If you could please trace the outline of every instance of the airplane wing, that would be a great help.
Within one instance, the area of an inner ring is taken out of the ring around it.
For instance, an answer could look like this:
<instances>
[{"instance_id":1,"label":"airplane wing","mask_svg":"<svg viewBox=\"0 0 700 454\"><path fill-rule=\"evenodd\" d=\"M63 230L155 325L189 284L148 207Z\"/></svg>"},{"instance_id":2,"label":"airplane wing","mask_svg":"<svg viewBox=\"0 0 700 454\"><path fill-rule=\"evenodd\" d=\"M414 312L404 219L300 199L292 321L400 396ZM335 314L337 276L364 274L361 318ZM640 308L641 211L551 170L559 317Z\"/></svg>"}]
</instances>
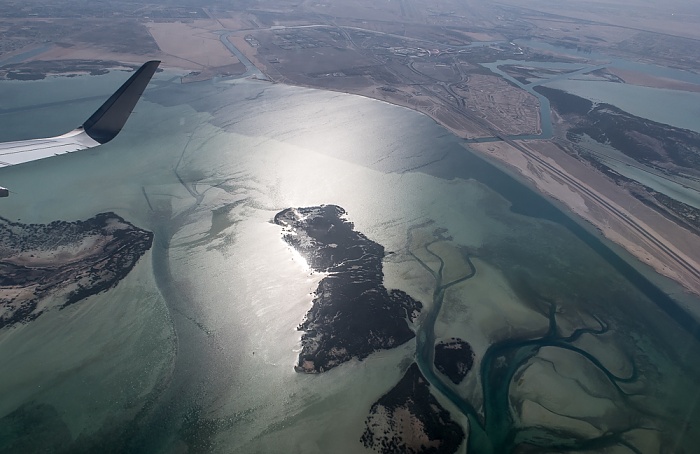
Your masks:
<instances>
[{"instance_id":1,"label":"airplane wing","mask_svg":"<svg viewBox=\"0 0 700 454\"><path fill-rule=\"evenodd\" d=\"M79 127L65 134L55 137L0 143L0 168L98 146L112 140L121 130L156 70L161 61L149 61L142 66L95 112ZM8 189L0 186L0 197L7 197L9 193Z\"/></svg>"}]
</instances>

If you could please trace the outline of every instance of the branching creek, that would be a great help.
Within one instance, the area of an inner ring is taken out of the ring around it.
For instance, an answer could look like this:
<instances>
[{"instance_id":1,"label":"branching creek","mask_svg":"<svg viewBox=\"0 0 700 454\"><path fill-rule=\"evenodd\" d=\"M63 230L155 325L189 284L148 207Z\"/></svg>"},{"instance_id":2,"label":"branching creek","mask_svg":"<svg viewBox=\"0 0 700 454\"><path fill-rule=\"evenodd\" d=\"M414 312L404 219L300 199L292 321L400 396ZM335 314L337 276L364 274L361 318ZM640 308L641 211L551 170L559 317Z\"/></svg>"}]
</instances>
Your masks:
<instances>
[{"instance_id":1,"label":"branching creek","mask_svg":"<svg viewBox=\"0 0 700 454\"><path fill-rule=\"evenodd\" d=\"M583 439L575 434L557 429L538 426L529 427L520 424L511 405L510 387L515 375L537 356L541 348L548 347L563 349L581 356L601 372L614 388L622 402L628 403L628 397L633 395L625 390L622 386L638 381L638 372L634 362L630 360L632 372L628 377L619 377L606 368L598 358L573 344L584 335L602 335L609 331L609 326L600 318L593 316L599 326L578 328L566 336L562 335L557 325L557 306L554 302L541 299L540 305L547 308L548 325L543 335L533 339L510 338L491 344L482 358L479 373L484 407L479 409L459 394L454 387L436 373L434 368L435 324L440 313L447 290L468 280L477 275L477 270L468 254L464 257L469 268L461 276L449 282L444 282L446 263L431 247L438 243L452 240L437 232L420 248L439 263L436 270L412 250L414 229L427 227L428 223L410 227L407 237L407 253L422 266L434 279L433 302L427 308L425 317L417 329L416 361L424 377L460 411L469 420L467 452L482 454L513 452L516 447L524 445L549 450L563 450L568 451L593 450L616 445L625 447L635 454L642 452L624 438L625 433L640 427L631 427L621 430L609 430L596 437Z\"/></svg>"}]
</instances>

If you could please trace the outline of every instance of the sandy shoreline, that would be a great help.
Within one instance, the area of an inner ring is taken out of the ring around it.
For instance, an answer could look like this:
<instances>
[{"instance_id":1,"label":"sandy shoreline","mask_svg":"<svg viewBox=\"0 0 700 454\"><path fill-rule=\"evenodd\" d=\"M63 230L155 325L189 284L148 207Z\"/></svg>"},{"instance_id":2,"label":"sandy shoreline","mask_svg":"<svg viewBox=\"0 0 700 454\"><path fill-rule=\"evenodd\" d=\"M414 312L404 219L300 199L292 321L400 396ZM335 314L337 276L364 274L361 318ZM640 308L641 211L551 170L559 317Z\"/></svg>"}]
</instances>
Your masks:
<instances>
[{"instance_id":1,"label":"sandy shoreline","mask_svg":"<svg viewBox=\"0 0 700 454\"><path fill-rule=\"evenodd\" d=\"M700 85L669 78L655 76L635 71L626 70L618 68L612 67L607 69L611 73L620 78L626 83L632 85L636 85L654 88L694 92L700 92Z\"/></svg>"},{"instance_id":2,"label":"sandy shoreline","mask_svg":"<svg viewBox=\"0 0 700 454\"><path fill-rule=\"evenodd\" d=\"M700 295L700 283L692 273L674 263L670 257L648 238L630 228L626 223L604 206L557 177L550 170L506 143L470 144L470 148L505 165L536 187L538 191L562 203L575 214L595 227L608 239L619 245L660 274L677 282L694 295ZM700 254L696 235L686 230L645 206L611 182L605 181L603 176L567 155L555 145L547 142L528 141L520 144L566 174L624 214L626 218L635 222L662 244L689 263L694 266L696 270L700 269L697 258ZM699 319L700 308L685 307Z\"/></svg>"},{"instance_id":3,"label":"sandy shoreline","mask_svg":"<svg viewBox=\"0 0 700 454\"><path fill-rule=\"evenodd\" d=\"M53 44L45 51L29 57L25 61L79 60L116 61L135 65L139 65L150 59L160 59L162 68L192 71L200 71L210 78L222 73L242 73L244 69L238 60L220 41L215 31L222 27L217 21L208 19L204 20L195 20L189 23L177 22L147 22L145 28L161 51L155 52L149 51L143 54L119 52L104 46L81 42L74 42L69 46ZM24 48L15 52L16 55L31 49Z\"/></svg>"}]
</instances>

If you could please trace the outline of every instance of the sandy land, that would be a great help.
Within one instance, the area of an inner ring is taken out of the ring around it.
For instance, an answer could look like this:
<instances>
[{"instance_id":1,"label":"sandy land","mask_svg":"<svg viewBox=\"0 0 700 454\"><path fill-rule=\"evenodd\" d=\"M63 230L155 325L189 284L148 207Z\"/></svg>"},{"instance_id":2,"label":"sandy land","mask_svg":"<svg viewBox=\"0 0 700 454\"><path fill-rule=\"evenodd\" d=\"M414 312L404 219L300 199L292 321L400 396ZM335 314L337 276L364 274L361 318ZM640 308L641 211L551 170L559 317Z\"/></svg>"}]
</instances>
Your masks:
<instances>
[{"instance_id":1,"label":"sandy land","mask_svg":"<svg viewBox=\"0 0 700 454\"><path fill-rule=\"evenodd\" d=\"M503 39L503 37L499 35L483 33L475 32L465 32L463 33L471 38L475 41L486 42L498 41Z\"/></svg>"},{"instance_id":2,"label":"sandy land","mask_svg":"<svg viewBox=\"0 0 700 454\"><path fill-rule=\"evenodd\" d=\"M589 44L600 45L600 39L609 44L618 43L632 38L639 32L632 29L622 29L615 26L603 24L585 23L575 23L576 31L576 37L582 40L579 42L584 45ZM559 40L571 36L571 24L564 22L557 22L545 19L533 18L528 19L528 22L538 27L543 35Z\"/></svg>"},{"instance_id":3,"label":"sandy land","mask_svg":"<svg viewBox=\"0 0 700 454\"><path fill-rule=\"evenodd\" d=\"M45 52L27 59L27 61L76 60L99 60L116 61L138 65L150 59L157 59L162 61L161 67L174 68L201 72L204 78L219 74L241 74L246 70L235 56L220 42L219 37L214 31L223 29L217 20L196 20L190 23L175 22L147 23L146 27L161 51L148 50L143 52L122 52L111 50L108 46L89 42L71 42L70 46L54 45ZM110 37L103 37L104 41Z\"/></svg>"},{"instance_id":4,"label":"sandy land","mask_svg":"<svg viewBox=\"0 0 700 454\"><path fill-rule=\"evenodd\" d=\"M31 268L37 268L55 265L57 261L65 264L84 260L106 245L108 238L95 235L91 235L80 239L74 244L60 244L49 250L41 250L29 249L18 253L5 259L5 262Z\"/></svg>"},{"instance_id":5,"label":"sandy land","mask_svg":"<svg viewBox=\"0 0 700 454\"><path fill-rule=\"evenodd\" d=\"M625 81L625 83L655 88L659 88L685 91L696 92L700 92L700 85L669 78L658 77L651 75L638 72L615 68L607 68L608 71Z\"/></svg>"},{"instance_id":6,"label":"sandy land","mask_svg":"<svg viewBox=\"0 0 700 454\"><path fill-rule=\"evenodd\" d=\"M563 203L572 211L593 225L607 238L623 247L641 261L647 264L659 273L674 280L696 295L700 295L700 282L694 274L681 266L654 242L660 243L700 271L700 244L697 240L697 236L665 218L644 205L593 169L569 156L552 143L541 141L518 142L529 151L552 166L568 175L571 179L623 214L626 219L617 216L602 204L562 179L545 166L506 143L501 142L495 143L470 144L470 148L504 164L543 193ZM653 241L630 227L627 220L633 221L653 237ZM700 308L688 308L694 314L700 318Z\"/></svg>"},{"instance_id":7,"label":"sandy land","mask_svg":"<svg viewBox=\"0 0 700 454\"><path fill-rule=\"evenodd\" d=\"M190 62L187 67L176 63L173 58L168 59L159 55L139 55L107 51L89 44L78 44L68 47L54 46L47 51L31 58L26 61L77 60L93 60L98 61L102 60L111 61L117 61L137 65L141 65L146 61L152 59L161 59L166 66L187 69L193 69L193 65Z\"/></svg>"},{"instance_id":8,"label":"sandy land","mask_svg":"<svg viewBox=\"0 0 700 454\"><path fill-rule=\"evenodd\" d=\"M241 13L231 18L218 18L217 20L222 29L231 30L240 30L253 29L257 27L254 16L250 16L245 13Z\"/></svg>"},{"instance_id":9,"label":"sandy land","mask_svg":"<svg viewBox=\"0 0 700 454\"><path fill-rule=\"evenodd\" d=\"M501 0L500 4L507 4L517 8L521 8L521 12L532 15L532 12L555 14L555 20L561 23L560 27L567 27L567 20L574 20L577 26L580 22L587 21L598 24L606 24L623 29L635 29L639 31L650 31L695 39L700 39L700 29L697 25L698 13L689 9L692 2L685 2L681 0L668 0L664 3L650 0L636 0L632 1L618 0L593 1L587 0L575 0L567 2L554 2L546 0L536 0L528 2L526 6L519 0Z\"/></svg>"},{"instance_id":10,"label":"sandy land","mask_svg":"<svg viewBox=\"0 0 700 454\"><path fill-rule=\"evenodd\" d=\"M148 29L162 52L166 55L194 65L199 68L212 68L228 66L239 62L220 41L218 35L212 32L220 29L221 25L216 20L196 20L192 23L171 22L159 23L152 22L147 24Z\"/></svg>"}]
</instances>

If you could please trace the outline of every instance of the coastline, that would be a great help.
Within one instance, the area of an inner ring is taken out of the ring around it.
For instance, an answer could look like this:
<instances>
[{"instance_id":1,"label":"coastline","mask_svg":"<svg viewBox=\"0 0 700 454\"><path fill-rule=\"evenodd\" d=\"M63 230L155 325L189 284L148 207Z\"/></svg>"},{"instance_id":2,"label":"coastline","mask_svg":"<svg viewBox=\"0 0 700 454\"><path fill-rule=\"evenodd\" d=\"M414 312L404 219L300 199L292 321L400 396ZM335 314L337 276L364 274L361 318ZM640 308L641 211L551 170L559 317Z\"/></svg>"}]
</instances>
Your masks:
<instances>
[{"instance_id":1,"label":"coastline","mask_svg":"<svg viewBox=\"0 0 700 454\"><path fill-rule=\"evenodd\" d=\"M266 286L260 286L260 289L256 289L257 293L252 293L246 294L246 298L240 298L240 301L244 300L249 300L254 303L258 303L259 299L249 296L256 295L263 295L263 300L269 305L265 308L261 307L257 307L253 304L235 312L228 313L220 310L222 308L228 306L233 306L233 304L226 304L227 300L226 293L235 293L230 290L237 287L235 279L239 275L241 280L251 279L247 275L240 271L246 268L256 270L255 263L250 263L247 259L240 267L232 268L226 268L226 275L228 273L231 285L222 285L220 289L214 290L211 285L204 285L209 281L204 281L196 272L201 269L206 272L207 268L202 267L200 263L206 263L210 271L217 268L218 263L214 261L209 263L206 259L211 259L218 256L216 252L211 255L200 255L201 262L190 261L188 249L181 249L179 261L179 269L174 271L173 276L188 276L191 280L197 282L193 286L201 286L200 295L209 295L211 292L211 297L204 298L200 300L193 292L190 297L193 301L197 301L201 307L210 306L212 309L208 311L196 311L193 309L182 314L177 313L176 310L172 311L175 317L179 317L184 325L188 326L192 331L196 331L199 338L204 339L200 342L216 347L220 345L232 345L231 351L235 351L235 354L246 358L240 362L231 360L225 362L233 364L241 370L245 371L246 375L253 378L248 382L242 381L235 384L243 383L239 389L248 394L252 394L251 400L258 399L261 401L266 398L272 400L269 396L274 396L276 401L282 401L285 403L276 408L273 404L264 405L268 402L264 401L259 406L265 405L265 411L269 413L277 413L282 415L267 419L266 414L258 413L255 414L255 418L261 421L267 421L270 425L274 424L274 428L281 427L287 432L282 432L282 429L279 429L279 436L274 432L265 432L255 438L247 435L254 430L246 427L247 432L241 434L236 431L229 431L222 433L221 437L232 438L230 439L238 438L242 440L251 448L247 450L254 450L255 443L269 443L272 438L278 440L282 438L282 434L289 435L295 429L300 429L308 425L310 419L299 416L300 412L304 412L304 414L323 415L324 419L331 419L336 413L322 413L323 405L329 400L319 399L322 403L318 405L312 400L316 395L311 392L307 393L303 392L305 386L314 390L324 385L328 384L330 390L329 393L333 393L333 402L338 402L338 406L350 400L340 400L334 396L336 391L342 387L338 385L347 383L340 380L344 379L350 381L354 378L354 381L364 384L363 382L375 384L367 377L371 377L367 371L380 363L387 363L389 362L383 354L379 354L378 357L370 360L368 356L367 362L363 363L356 361L349 365L344 370L331 372L328 376L327 380L323 382L316 377L294 376L291 380L289 377L292 372L288 360L291 350L293 349L289 348L275 357L269 358L262 346L266 344L278 343L281 336L290 338L289 333L293 325L289 323L281 329L270 329L264 333L257 329L254 331L250 330L250 342L244 341L228 344L224 344L225 336L229 333L236 333L236 339L243 339L243 336L239 336L239 331L231 328L237 326L232 324L224 324L224 320L239 319L244 320L246 324L255 323L245 317L247 313L255 314L256 318L261 313L265 312L272 318L281 318L278 311L273 309L279 307L279 303L280 299L270 297L271 294ZM231 249L225 255L231 257L251 257L251 252L253 257L257 256L258 263L266 263L274 265L276 261L282 264L282 260L286 260L295 267L298 268L297 264L291 262L289 257L281 254L279 256L267 255L267 250L256 246L264 244L246 240L256 237L256 230L261 228L266 229L265 233L270 233L277 234L273 229L277 228L268 224L271 212L267 212L250 217L249 213L241 213L242 217L248 225L247 229L253 231L249 236L236 238L236 243L251 243L246 246L247 250ZM226 399L229 394L234 395L235 390L227 391L225 388L221 391L222 399L212 402L213 399L202 399L202 405L204 409L201 414L202 420L195 425L192 430L202 431L202 427L207 427L218 423L212 419L203 419L211 417L212 413L220 414L223 418L240 411L240 405L237 405L240 400L232 398ZM154 421L154 425L161 418L165 410L160 411L160 408L168 408L160 402L167 402L171 397L180 388L177 383L183 383L183 379L186 377L188 381L184 383L197 383L200 381L195 381L199 376L195 373L189 372L194 368L186 366L190 364L199 365L195 361L199 361L199 357L189 363L181 361L183 356L187 358L185 353L178 358L178 367L180 372L170 375L176 377L170 390L163 391L157 401L157 405L156 410L151 412L146 422ZM341 421L350 421L350 424L344 424L354 430L361 426L355 422L360 417L365 417L366 410L369 406L368 402L372 402L384 394L378 393L380 385L384 385L385 381L378 381L379 385L375 385L378 390L372 389L377 395L370 400L370 396L360 399L356 399L352 407L360 407L361 412L355 408L352 409L357 413L361 413L359 417L348 418ZM209 212L209 206L203 204L203 209L199 213L193 212L196 216L190 219L197 219L198 223L202 223L195 229L182 229L179 239L187 238L193 232L199 231L201 226L203 232L207 232L209 227L209 221L207 213ZM255 381L259 381L260 376L266 377L272 377L269 381L277 384L279 389L285 393L278 396L274 395L275 390L273 386L268 385L267 390L272 390L272 392L268 392L264 394L260 392L256 394L249 393L250 385L242 386L250 382L255 387ZM489 328L494 329L499 325L505 328L514 327L520 332L530 326L540 327L541 317L523 317L526 323L529 321L531 325L524 325L520 323L509 323L511 319L507 319L508 323L503 323L503 317L493 321ZM544 389L549 391L548 385L556 381L556 375L550 381L546 381L536 376L526 375L528 380L525 384L522 393L531 392L534 390ZM548 424L555 425L558 421L560 424L560 419L554 417L546 411L542 411L541 414L532 415L531 406L527 415L528 421L536 420L537 421L545 420ZM162 188L167 186L158 186L155 191L149 191L149 195L153 192L160 194L152 198L153 206L159 207L159 203L169 197L167 192L175 195L179 194L175 191L169 190L164 194L160 195ZM472 282L476 283L480 278L482 281L482 288L487 290L482 294L487 294L491 295L498 290L498 285L494 285L494 282L487 279L481 279L485 277L481 273L479 279ZM466 417L454 410L453 405L447 405L446 407L451 413L453 418L461 423L461 427L465 430L470 422L465 421ZM217 373L219 380L226 382L230 382L228 372L232 375L236 370L231 365L230 369L224 369L224 373ZM323 429L324 434L334 434L337 432L343 433L343 428L332 425L326 426L324 424ZM421 181L426 176L418 173L413 175L395 175L396 178L411 179L420 178L413 181ZM608 360L606 356L595 356L606 364L615 364L615 367L622 367L620 361ZM298 269L296 269L298 275L292 274L290 277L294 279L299 279L301 284L299 287L306 286L306 281L302 282L302 279L313 280L314 278L307 278L298 273ZM474 301L473 288L470 286L464 289L464 295L468 295L464 300L469 300ZM286 413L276 410L289 408L288 401L292 401L295 405L292 409L293 413L290 412L290 416L285 419ZM424 123L428 126L431 131L435 129L434 125L426 119L421 117L416 117L417 122ZM265 85L246 83L248 86L256 85L254 89L263 90L270 88L274 91L274 87ZM214 149L209 151L213 162L223 156ZM299 306L307 302L307 299L297 298L292 298L292 304ZM301 383L301 392L296 393L297 388L294 388L295 394L292 394L291 386L288 385L292 382L296 384ZM348 430L348 432L352 432L348 438L354 438L349 441L356 443L359 436L356 430L352 431ZM458 155L462 150L454 146L455 140L450 138L451 149L456 150L451 154ZM179 337L176 341L182 344L195 344L195 341L191 342L185 337ZM276 280L280 283L291 282L277 274L273 270L273 274ZM569 203L581 203L580 198L576 197L572 190L573 195L569 195L570 198ZM441 394L439 389L433 388L430 392L440 401ZM338 165L340 172L348 172L347 164L340 162ZM385 374L389 377L392 377L393 370L387 373L383 370L372 372L374 375ZM281 241L266 241L266 243L274 243L285 252L284 245ZM395 178L390 175L377 175L377 178L390 181ZM531 402L533 407L543 401L533 397L526 402ZM414 115L409 113L399 111L395 113L401 118L404 116L415 117ZM206 382L215 396L219 387L214 385L210 385L211 382ZM175 421L180 421L179 417L186 409L184 407L180 413L173 411ZM436 181L437 187L444 188L449 181ZM204 361L205 356L203 353L201 363L202 369L206 369L209 363ZM445 137L451 136L443 130L437 130L435 133ZM269 119L269 116L266 117L264 111L260 114L259 119L264 122ZM264 368L256 369L255 361L261 363L265 362ZM229 231L243 231L243 226L235 226ZM461 185L472 185L471 181L462 181L460 182L453 182ZM218 437L215 443L219 446L227 446ZM212 302L216 302L217 299L221 299L225 302L221 305L215 304L207 304ZM533 261L523 260L521 263L532 266ZM223 166L221 173L226 173L231 175L230 171ZM488 309L491 309L490 304L478 304L478 306L483 306ZM293 175L294 166L285 168ZM450 311L446 310L441 313L446 317L450 315ZM176 207L181 209L185 200L182 200ZM349 178L351 184L355 184L357 178ZM400 277L408 281L412 277L404 275ZM459 323L453 319L449 319L450 325ZM220 404L221 400L225 402L226 407L221 409ZM173 263L177 263L175 253L171 258ZM551 374L551 371L547 370L539 372L543 374ZM270 238L270 235L260 235L261 239ZM410 185L421 191L421 185ZM424 154L429 155L432 153L429 147ZM479 405L479 398L472 400L477 405ZM173 131L179 133L183 132L176 127ZM402 348L399 352L403 351L408 352L409 348ZM673 345L678 345L683 346L684 342L678 342ZM389 108L387 117L391 118L391 111ZM306 292L299 292L303 293L302 297L308 298ZM379 228L384 234L385 227L383 226ZM386 153L375 153L379 156L384 156ZM350 172L349 176L359 175L356 173ZM153 270L163 269L163 267L157 266ZM191 318L187 319L183 316L191 314ZM405 344L413 348L413 342ZM392 387L386 383L386 389L388 390ZM587 206L584 199L582 204L584 208ZM498 331L499 334L505 331L503 328ZM669 370L669 376L674 369L662 369ZM533 382L532 387L528 388L531 380ZM196 273L190 274L189 272L194 269ZM451 272L451 268L446 268L447 272ZM351 212L361 211L356 208ZM584 272L587 267L580 267ZM474 312L471 312L470 317L474 317ZM201 377L205 377L204 372L201 372ZM227 284L223 278L220 282ZM668 333L673 333L673 330L667 330ZM269 342L270 339L275 339L275 342ZM233 359L226 355L225 359ZM165 299L171 304L170 298ZM574 367L579 364L575 363L571 366ZM364 197L360 197L361 204ZM220 367L217 360L216 367ZM302 432L302 430L296 430L297 433ZM467 382L464 387L470 386ZM195 394L196 389L190 393ZM154 439L160 434L156 433ZM342 195L342 190L337 193ZM179 224L184 225L184 220ZM508 248L503 249L508 253ZM219 298L222 294L225 298ZM680 391L674 391L680 395ZM570 401L563 399L565 403ZM151 424L143 424L147 427ZM144 434L148 432L144 428ZM284 88L280 85L279 90ZM480 342L486 343L485 339ZM194 385L189 388L195 389ZM252 107L253 104L246 104ZM212 219L212 226L215 224ZM455 260L450 260L449 263L451 263ZM276 358L283 358L281 361ZM469 157L475 161L477 159ZM507 210L507 205L503 211ZM482 272L481 267L478 272ZM301 320L299 318L292 321ZM275 362L278 364L268 364ZM394 365L394 370L398 367ZM212 368L212 372L217 370ZM544 387L539 385L544 383ZM194 413L199 417L199 413ZM189 418L189 413L185 415ZM241 441L236 441L236 443L241 443ZM382 198L389 199L387 196ZM539 220L535 223L540 224ZM567 390L575 387L566 388ZM331 448L326 450L333 451ZM248 222L252 220L257 222ZM606 285L601 287L605 289ZM472 325L476 327L481 325ZM510 331L511 334L516 331ZM393 356L399 356L397 353ZM555 359L559 361L560 357ZM403 367L403 361L400 366ZM269 261L272 256L273 260ZM485 349L480 350L480 352L484 351ZM324 187L320 185L316 187ZM656 312L652 310L652 314ZM565 361L568 357L564 357ZM397 359L396 363L400 363ZM254 441L246 441L252 439ZM265 102L265 99L260 100ZM377 106L382 108L382 105ZM305 193L304 197L308 196ZM395 251L395 248L390 249ZM402 268L405 265L401 264ZM280 269L284 266L279 266ZM626 373L626 370L621 371ZM548 416L551 419L547 420ZM475 331L475 338L477 336ZM310 185L308 187L314 187ZM166 220L165 222L171 222ZM480 265L477 263L477 267ZM388 377L386 381L388 383ZM178 407L176 410L180 410ZM438 251L437 247L435 250ZM157 229L152 230L157 231Z\"/></svg>"},{"instance_id":2,"label":"coastline","mask_svg":"<svg viewBox=\"0 0 700 454\"><path fill-rule=\"evenodd\" d=\"M541 194L562 204L579 219L591 225L607 239L621 247L637 259L643 265L647 265L661 275L672 280L696 297L700 297L700 279L668 259L668 255L646 237L635 232L623 221L628 220L641 226L646 233L681 257L700 273L700 244L696 235L678 224L669 220L644 204L589 165L571 157L555 144L547 140L524 140L516 142L550 163L569 177L612 205L623 214L622 218L595 200L563 181L559 177L504 141L496 141L468 144L468 149L493 163L513 176L519 176L521 182L531 185ZM374 86L354 91L345 91L302 85L293 85L357 95L416 111L427 116L459 138L465 139L484 130L477 125L456 125L443 121L434 105L424 106L376 96L380 87ZM684 308L700 321L700 309L684 305Z\"/></svg>"},{"instance_id":3,"label":"coastline","mask_svg":"<svg viewBox=\"0 0 700 454\"><path fill-rule=\"evenodd\" d=\"M624 249L643 264L649 266L661 275L674 281L696 296L700 296L700 282L692 273L670 261L668 254L648 238L633 230L623 221L627 220L639 225L658 242L699 270L697 258L700 254L696 235L652 210L599 174L592 167L588 168L566 154L554 144L529 141L519 143L595 194L623 214L623 220L600 203L563 181L542 165L504 142L496 142L481 144L469 144L469 148L493 162L499 163L513 174L517 174L546 196L559 202L580 219L590 224L606 238ZM700 309L684 305L685 309L700 320ZM536 142L538 149L532 147Z\"/></svg>"},{"instance_id":4,"label":"coastline","mask_svg":"<svg viewBox=\"0 0 700 454\"><path fill-rule=\"evenodd\" d=\"M549 81L608 82L611 91L657 85L682 90L684 76L672 71L673 61L698 68L700 58L680 59L672 42L650 45L642 30L609 30L588 22L537 13L538 6L505 4L427 5L414 2L231 6L218 8L146 5L129 18L80 19L80 39L46 40L43 55L30 51L7 71L13 76L46 74L46 81L9 80L1 86L11 102L3 113L14 134L28 134L80 115L141 59L162 59L161 69L118 142L92 152L0 172L16 196L5 200L7 220L37 231L44 243L8 258L15 269L72 271L76 278L38 302L36 320L5 327L2 339L7 379L0 381L11 395L0 421L6 428L0 451L96 450L277 452L413 452L610 451L661 452L665 446L691 452L698 443L700 347L700 138L650 124L645 109L634 114L588 98L547 97L533 88ZM137 260L119 283L100 292L88 278L107 282L104 237L44 234L39 230L109 211L151 238L139 259L131 248L106 257ZM629 99L691 121L698 118L679 97L691 100L690 89L647 97L642 89ZM602 56L626 45L615 57L630 74L608 72ZM699 159L679 166L670 141ZM42 283L15 289L30 301ZM39 29L53 31L76 20L66 17ZM95 48L123 58L96 60ZM580 5L558 5L561 15L586 7ZM85 60L68 58L71 49L85 51ZM658 149L662 159L652 160L644 147ZM99 11L132 6L99 4ZM661 62L658 73L642 62ZM86 298L59 304L74 293ZM668 57L655 54L668 45ZM31 275L13 272L15 281Z\"/></svg>"},{"instance_id":5,"label":"coastline","mask_svg":"<svg viewBox=\"0 0 700 454\"><path fill-rule=\"evenodd\" d=\"M606 238L621 247L637 259L643 265L647 265L661 275L674 281L694 296L700 297L700 249L697 235L641 203L626 190L586 163L572 158L551 140L527 140L507 141L526 148L529 155L501 140L470 144L468 148L513 175L518 175L541 194L562 204L578 218L590 224ZM322 87L288 79L277 70L277 77L270 74L266 64L258 56L257 49L245 47L243 39L234 42L246 56L274 82L358 95L410 109L424 114L459 138L468 139L494 136L492 129L502 130L482 113L476 112L482 122L469 121L465 115L457 115L444 98L415 93L410 97L404 95L413 91L413 87L405 85L392 86L395 90L384 90L384 86L375 82L354 87ZM699 90L700 86L630 71L612 74L629 79L629 83L650 87L687 90L690 85ZM700 321L700 309L684 304L685 309ZM554 167L554 173L535 160L544 160ZM542 131L542 119L537 114L536 129ZM521 134L530 133L525 122ZM570 182L562 181L563 174ZM553 121L559 120L553 112Z\"/></svg>"},{"instance_id":6,"label":"coastline","mask_svg":"<svg viewBox=\"0 0 700 454\"><path fill-rule=\"evenodd\" d=\"M614 206L617 211L623 213L622 218L571 185L564 182L559 177L504 141L498 140L484 143L470 142L467 148L514 176L520 176L521 181L532 186L541 194L562 204L579 219L591 225L607 239L621 247L637 259L641 264L649 266L661 275L674 281L696 297L700 297L700 278L668 259L668 255L647 238L633 231L624 221L628 220L641 226L646 233L681 257L700 273L700 243L697 236L680 225L669 220L641 202L591 166L573 158L550 140L524 140L515 142L555 166L558 170ZM424 106L377 97L379 86L344 93L358 95L417 111L427 116L459 138L466 139L484 130L475 124L456 125L444 122L435 106ZM700 309L683 305L696 319L700 320Z\"/></svg>"},{"instance_id":7,"label":"coastline","mask_svg":"<svg viewBox=\"0 0 700 454\"><path fill-rule=\"evenodd\" d=\"M542 194L561 203L579 218L593 226L606 238L623 248L643 264L648 265L660 274L676 282L693 295L700 297L700 279L668 258L666 254L653 242L660 243L680 256L700 273L700 248L697 236L680 225L667 219L649 207L642 204L625 190L588 165L569 156L553 142L545 140L515 141L531 153L546 161L575 181L616 207L617 214L566 182L506 142L496 140L482 143L469 142L469 149L522 179ZM271 75L268 67L257 58L254 51L243 46L241 37L231 36L230 41L266 75L271 82L357 95L413 110L424 114L459 138L466 139L493 135L483 126L455 116L452 111L430 96L417 96L409 99L385 90L378 84L341 89L330 87L320 87L288 80L282 76ZM641 81L642 85L664 85L668 81L657 78ZM636 233L626 225L629 220L640 226L648 235ZM176 67L182 69L187 66L171 61L166 67ZM688 308L700 320L700 308ZM41 56L53 56L63 60L67 55L56 56L50 53ZM541 128L539 116L535 127ZM409 89L400 85L398 89ZM655 240L650 243L649 235Z\"/></svg>"}]
</instances>

